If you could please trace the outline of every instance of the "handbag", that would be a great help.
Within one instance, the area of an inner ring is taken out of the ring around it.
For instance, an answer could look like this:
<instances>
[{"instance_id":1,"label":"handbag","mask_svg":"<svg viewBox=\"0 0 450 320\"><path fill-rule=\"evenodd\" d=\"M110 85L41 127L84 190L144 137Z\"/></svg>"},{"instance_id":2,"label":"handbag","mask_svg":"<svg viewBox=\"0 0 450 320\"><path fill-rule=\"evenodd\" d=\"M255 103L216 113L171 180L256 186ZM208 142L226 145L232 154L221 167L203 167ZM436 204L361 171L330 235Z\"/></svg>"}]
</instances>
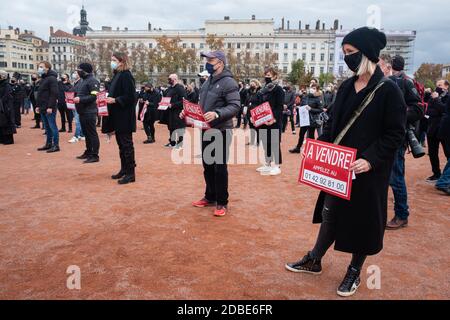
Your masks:
<instances>
[{"instance_id":1,"label":"handbag","mask_svg":"<svg viewBox=\"0 0 450 320\"><path fill-rule=\"evenodd\" d=\"M366 108L372 101L375 96L376 92L383 86L386 81L386 79L382 79L370 94L366 96L362 103L354 112L351 118L347 124L335 139L334 144L339 145L342 140L355 122Z\"/></svg>"}]
</instances>

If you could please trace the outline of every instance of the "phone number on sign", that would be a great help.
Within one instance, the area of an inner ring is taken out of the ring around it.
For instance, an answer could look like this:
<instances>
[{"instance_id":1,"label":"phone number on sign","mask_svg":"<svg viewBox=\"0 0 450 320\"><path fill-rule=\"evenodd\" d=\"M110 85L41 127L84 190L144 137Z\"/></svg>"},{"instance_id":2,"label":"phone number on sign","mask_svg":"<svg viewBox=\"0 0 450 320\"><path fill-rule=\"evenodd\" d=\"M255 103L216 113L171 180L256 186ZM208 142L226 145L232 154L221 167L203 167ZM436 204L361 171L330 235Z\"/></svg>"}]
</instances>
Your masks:
<instances>
[{"instance_id":1,"label":"phone number on sign","mask_svg":"<svg viewBox=\"0 0 450 320\"><path fill-rule=\"evenodd\" d=\"M308 170L304 170L303 179L306 181L310 182L310 183L333 191L345 195L347 192L347 188L348 184L344 182L313 172Z\"/></svg>"}]
</instances>

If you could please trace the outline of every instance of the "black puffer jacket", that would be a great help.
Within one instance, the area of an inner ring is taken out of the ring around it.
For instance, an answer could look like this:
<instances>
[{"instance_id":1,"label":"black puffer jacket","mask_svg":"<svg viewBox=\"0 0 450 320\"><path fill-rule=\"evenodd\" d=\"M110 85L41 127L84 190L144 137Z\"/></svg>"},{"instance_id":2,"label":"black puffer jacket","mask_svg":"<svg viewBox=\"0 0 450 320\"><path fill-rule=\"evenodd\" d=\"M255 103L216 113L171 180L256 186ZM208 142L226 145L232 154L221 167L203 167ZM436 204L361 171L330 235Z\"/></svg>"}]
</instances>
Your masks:
<instances>
[{"instance_id":1,"label":"black puffer jacket","mask_svg":"<svg viewBox=\"0 0 450 320\"><path fill-rule=\"evenodd\" d=\"M100 91L99 89L100 85L99 81L91 74L84 79L80 80L81 82L76 85L75 90L75 95L80 98L80 102L76 105L76 109L79 114L96 114L98 111L96 102L97 98L96 94Z\"/></svg>"},{"instance_id":2,"label":"black puffer jacket","mask_svg":"<svg viewBox=\"0 0 450 320\"><path fill-rule=\"evenodd\" d=\"M56 112L57 107L58 93L58 87L57 74L54 70L49 70L48 73L43 75L42 79L39 83L39 87L37 95L37 100L36 102L41 114L47 112L47 109L52 109L53 112Z\"/></svg>"}]
</instances>

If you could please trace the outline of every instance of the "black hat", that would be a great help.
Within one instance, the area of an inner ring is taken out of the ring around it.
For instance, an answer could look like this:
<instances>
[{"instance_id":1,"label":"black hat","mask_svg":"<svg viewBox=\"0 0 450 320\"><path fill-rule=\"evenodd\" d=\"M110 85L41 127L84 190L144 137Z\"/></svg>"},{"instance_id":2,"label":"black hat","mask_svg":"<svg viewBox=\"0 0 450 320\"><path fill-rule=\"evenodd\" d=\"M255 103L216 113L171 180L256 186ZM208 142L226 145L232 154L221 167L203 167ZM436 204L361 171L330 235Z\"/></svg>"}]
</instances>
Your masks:
<instances>
[{"instance_id":1,"label":"black hat","mask_svg":"<svg viewBox=\"0 0 450 320\"><path fill-rule=\"evenodd\" d=\"M394 57L392 63L392 67L394 71L403 71L405 66L405 61L403 57L398 55Z\"/></svg>"},{"instance_id":2,"label":"black hat","mask_svg":"<svg viewBox=\"0 0 450 320\"><path fill-rule=\"evenodd\" d=\"M77 69L80 70L82 70L89 74L93 72L93 68L91 64L87 63L81 63L78 67Z\"/></svg>"},{"instance_id":3,"label":"black hat","mask_svg":"<svg viewBox=\"0 0 450 320\"><path fill-rule=\"evenodd\" d=\"M382 32L375 28L361 27L351 32L345 36L343 40L342 45L349 44L355 47L363 53L367 58L373 62L378 63L379 59L380 51L386 47L387 41L386 35Z\"/></svg>"}]
</instances>

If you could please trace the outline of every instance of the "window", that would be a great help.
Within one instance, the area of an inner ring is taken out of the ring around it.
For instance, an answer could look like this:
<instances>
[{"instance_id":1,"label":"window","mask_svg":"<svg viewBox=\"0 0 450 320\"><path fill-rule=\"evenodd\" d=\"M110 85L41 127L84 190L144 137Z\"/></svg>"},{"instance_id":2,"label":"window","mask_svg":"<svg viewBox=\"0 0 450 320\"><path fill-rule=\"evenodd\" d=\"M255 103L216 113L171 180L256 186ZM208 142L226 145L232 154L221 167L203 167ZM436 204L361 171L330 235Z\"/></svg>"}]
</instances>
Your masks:
<instances>
[{"instance_id":1,"label":"window","mask_svg":"<svg viewBox=\"0 0 450 320\"><path fill-rule=\"evenodd\" d=\"M284 49L288 49L289 48L289 44L288 43L284 43Z\"/></svg>"},{"instance_id":2,"label":"window","mask_svg":"<svg viewBox=\"0 0 450 320\"><path fill-rule=\"evenodd\" d=\"M302 44L302 49L305 50L307 49L307 44L305 43Z\"/></svg>"},{"instance_id":3,"label":"window","mask_svg":"<svg viewBox=\"0 0 450 320\"><path fill-rule=\"evenodd\" d=\"M311 49L314 50L316 49L316 43L312 43L311 45Z\"/></svg>"},{"instance_id":4,"label":"window","mask_svg":"<svg viewBox=\"0 0 450 320\"><path fill-rule=\"evenodd\" d=\"M323 62L324 62L325 58L325 54L323 52L320 57L320 61Z\"/></svg>"},{"instance_id":5,"label":"window","mask_svg":"<svg viewBox=\"0 0 450 320\"><path fill-rule=\"evenodd\" d=\"M205 44L203 43L200 44L200 49L204 49Z\"/></svg>"},{"instance_id":6,"label":"window","mask_svg":"<svg viewBox=\"0 0 450 320\"><path fill-rule=\"evenodd\" d=\"M185 43L183 43L182 46L185 50L187 48L187 44Z\"/></svg>"},{"instance_id":7,"label":"window","mask_svg":"<svg viewBox=\"0 0 450 320\"><path fill-rule=\"evenodd\" d=\"M237 49L241 49L241 44L239 43L236 44L237 48Z\"/></svg>"},{"instance_id":8,"label":"window","mask_svg":"<svg viewBox=\"0 0 450 320\"><path fill-rule=\"evenodd\" d=\"M343 74L343 66L339 66L339 74Z\"/></svg>"},{"instance_id":9,"label":"window","mask_svg":"<svg viewBox=\"0 0 450 320\"><path fill-rule=\"evenodd\" d=\"M324 67L320 67L320 74L323 74L324 72Z\"/></svg>"},{"instance_id":10,"label":"window","mask_svg":"<svg viewBox=\"0 0 450 320\"><path fill-rule=\"evenodd\" d=\"M279 44L277 43L275 43L275 49L279 49Z\"/></svg>"},{"instance_id":11,"label":"window","mask_svg":"<svg viewBox=\"0 0 450 320\"><path fill-rule=\"evenodd\" d=\"M5 68L7 68L7 62L4 62L0 61L0 67Z\"/></svg>"},{"instance_id":12,"label":"window","mask_svg":"<svg viewBox=\"0 0 450 320\"><path fill-rule=\"evenodd\" d=\"M283 68L283 73L288 73L288 68L289 67L285 66Z\"/></svg>"},{"instance_id":13,"label":"window","mask_svg":"<svg viewBox=\"0 0 450 320\"><path fill-rule=\"evenodd\" d=\"M311 67L310 70L312 74L315 74L315 67Z\"/></svg>"},{"instance_id":14,"label":"window","mask_svg":"<svg viewBox=\"0 0 450 320\"><path fill-rule=\"evenodd\" d=\"M334 54L332 54L334 53L330 54L330 62L334 61Z\"/></svg>"},{"instance_id":15,"label":"window","mask_svg":"<svg viewBox=\"0 0 450 320\"><path fill-rule=\"evenodd\" d=\"M255 57L256 60L260 60L260 55L261 54L257 53L256 52Z\"/></svg>"},{"instance_id":16,"label":"window","mask_svg":"<svg viewBox=\"0 0 450 320\"><path fill-rule=\"evenodd\" d=\"M191 49L195 49L196 48L195 43L191 43Z\"/></svg>"},{"instance_id":17,"label":"window","mask_svg":"<svg viewBox=\"0 0 450 320\"><path fill-rule=\"evenodd\" d=\"M270 47L270 43L265 43L265 49L269 49Z\"/></svg>"},{"instance_id":18,"label":"window","mask_svg":"<svg viewBox=\"0 0 450 320\"><path fill-rule=\"evenodd\" d=\"M324 50L325 48L325 43L323 43L325 42L321 43L321 49Z\"/></svg>"},{"instance_id":19,"label":"window","mask_svg":"<svg viewBox=\"0 0 450 320\"><path fill-rule=\"evenodd\" d=\"M149 49L152 49L153 47L153 43L149 43Z\"/></svg>"},{"instance_id":20,"label":"window","mask_svg":"<svg viewBox=\"0 0 450 320\"><path fill-rule=\"evenodd\" d=\"M230 43L227 44L228 49L231 49L232 48L232 44Z\"/></svg>"},{"instance_id":21,"label":"window","mask_svg":"<svg viewBox=\"0 0 450 320\"><path fill-rule=\"evenodd\" d=\"M29 68L30 70L34 70L34 65L33 64L29 64Z\"/></svg>"},{"instance_id":22,"label":"window","mask_svg":"<svg viewBox=\"0 0 450 320\"><path fill-rule=\"evenodd\" d=\"M247 43L246 48L249 49L251 48L251 43Z\"/></svg>"},{"instance_id":23,"label":"window","mask_svg":"<svg viewBox=\"0 0 450 320\"><path fill-rule=\"evenodd\" d=\"M315 60L315 53L312 53L311 56L311 61L314 62Z\"/></svg>"},{"instance_id":24,"label":"window","mask_svg":"<svg viewBox=\"0 0 450 320\"><path fill-rule=\"evenodd\" d=\"M293 59L294 61L298 60L297 53L294 53L293 55Z\"/></svg>"},{"instance_id":25,"label":"window","mask_svg":"<svg viewBox=\"0 0 450 320\"><path fill-rule=\"evenodd\" d=\"M303 53L302 56L302 60L305 61L306 61L306 53Z\"/></svg>"},{"instance_id":26,"label":"window","mask_svg":"<svg viewBox=\"0 0 450 320\"><path fill-rule=\"evenodd\" d=\"M288 60L288 54L286 53L284 53L284 59L283 57L284 62L287 62Z\"/></svg>"},{"instance_id":27,"label":"window","mask_svg":"<svg viewBox=\"0 0 450 320\"><path fill-rule=\"evenodd\" d=\"M298 48L298 44L296 43L293 44L293 49L297 49Z\"/></svg>"}]
</instances>

